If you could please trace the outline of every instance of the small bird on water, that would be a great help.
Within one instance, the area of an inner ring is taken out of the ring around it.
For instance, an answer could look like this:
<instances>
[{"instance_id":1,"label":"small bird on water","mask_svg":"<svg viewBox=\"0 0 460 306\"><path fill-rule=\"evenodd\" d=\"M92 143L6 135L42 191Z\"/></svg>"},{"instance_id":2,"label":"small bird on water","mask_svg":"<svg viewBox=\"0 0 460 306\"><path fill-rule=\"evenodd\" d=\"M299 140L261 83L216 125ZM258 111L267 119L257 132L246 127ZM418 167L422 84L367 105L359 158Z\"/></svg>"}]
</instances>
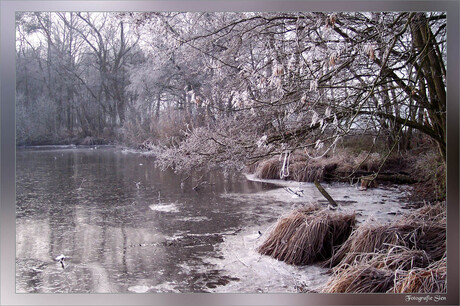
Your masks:
<instances>
[{"instance_id":1,"label":"small bird on water","mask_svg":"<svg viewBox=\"0 0 460 306\"><path fill-rule=\"evenodd\" d=\"M66 258L66 256L62 254L58 256L54 259L60 263L63 269L65 268L64 262Z\"/></svg>"}]
</instances>

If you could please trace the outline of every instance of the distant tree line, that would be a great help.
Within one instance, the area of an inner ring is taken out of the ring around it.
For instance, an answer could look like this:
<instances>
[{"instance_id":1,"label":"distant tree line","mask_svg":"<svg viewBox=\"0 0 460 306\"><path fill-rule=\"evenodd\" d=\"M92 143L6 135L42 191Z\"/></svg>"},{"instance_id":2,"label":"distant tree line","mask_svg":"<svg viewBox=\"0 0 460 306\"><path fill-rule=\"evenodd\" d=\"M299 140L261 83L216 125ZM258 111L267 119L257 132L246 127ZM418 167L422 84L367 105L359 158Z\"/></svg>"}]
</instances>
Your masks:
<instances>
[{"instance_id":1,"label":"distant tree line","mask_svg":"<svg viewBox=\"0 0 460 306\"><path fill-rule=\"evenodd\" d=\"M17 18L17 75L16 79L17 93L17 139L19 143L40 142L57 142L75 137L113 137L115 132L124 124L127 110L135 97L125 90L129 83L130 67L140 64L145 61L145 53L138 47L139 35L135 33L120 19L113 14L103 13L98 14L73 12L67 13L51 13L36 12L32 13L18 13Z\"/></svg>"}]
</instances>

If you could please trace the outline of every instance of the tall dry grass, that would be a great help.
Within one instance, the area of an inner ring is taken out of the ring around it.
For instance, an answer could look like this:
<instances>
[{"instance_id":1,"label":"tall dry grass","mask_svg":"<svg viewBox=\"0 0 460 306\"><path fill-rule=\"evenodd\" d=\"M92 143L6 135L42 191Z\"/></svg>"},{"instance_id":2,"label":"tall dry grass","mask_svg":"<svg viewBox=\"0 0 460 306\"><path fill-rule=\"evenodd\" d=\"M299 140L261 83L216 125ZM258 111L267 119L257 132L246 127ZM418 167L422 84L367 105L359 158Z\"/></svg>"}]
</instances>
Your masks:
<instances>
[{"instance_id":1,"label":"tall dry grass","mask_svg":"<svg viewBox=\"0 0 460 306\"><path fill-rule=\"evenodd\" d=\"M403 215L399 222L402 223L419 223L436 224L446 226L447 222L447 215L446 202L437 202L433 204L428 203L418 209L415 213L411 214L407 214Z\"/></svg>"},{"instance_id":2,"label":"tall dry grass","mask_svg":"<svg viewBox=\"0 0 460 306\"><path fill-rule=\"evenodd\" d=\"M279 179L280 177L280 173L282 165L278 158L272 158L265 160L259 163L255 166L254 165L255 171L256 178L257 177L263 179Z\"/></svg>"},{"instance_id":3,"label":"tall dry grass","mask_svg":"<svg viewBox=\"0 0 460 306\"><path fill-rule=\"evenodd\" d=\"M377 153L372 153L362 152L358 154L352 153L346 149L342 149L318 159L310 158L303 152L295 152L291 154L288 169L289 175L285 179L303 182L309 182L329 180L342 180L355 171L363 171L370 172L378 170L382 161L382 157ZM258 162L247 169L251 171L259 178L264 179L280 179L280 174L283 162L278 155L272 158Z\"/></svg>"},{"instance_id":4,"label":"tall dry grass","mask_svg":"<svg viewBox=\"0 0 460 306\"><path fill-rule=\"evenodd\" d=\"M406 215L389 226L383 225L364 224L356 229L349 238L324 265L329 267L333 266L333 274L329 281L323 288L321 292L368 292L421 293L446 293L447 272L446 267L446 237L445 204L440 203L425 206L411 214Z\"/></svg>"},{"instance_id":5,"label":"tall dry grass","mask_svg":"<svg viewBox=\"0 0 460 306\"><path fill-rule=\"evenodd\" d=\"M343 214L325 209L323 209L319 206L310 206L293 212L280 220L264 242L258 249L259 253L273 257L289 264L298 265L305 265L324 260L331 257L334 247L343 243L349 236L355 223L355 214Z\"/></svg>"},{"instance_id":6,"label":"tall dry grass","mask_svg":"<svg viewBox=\"0 0 460 306\"><path fill-rule=\"evenodd\" d=\"M412 175L417 179L418 183L414 186L415 192L413 192L413 197L422 201L427 201L432 202L445 200L446 196L446 165L436 150L431 149L426 152L411 156L412 161L411 168Z\"/></svg>"},{"instance_id":7,"label":"tall dry grass","mask_svg":"<svg viewBox=\"0 0 460 306\"><path fill-rule=\"evenodd\" d=\"M387 250L395 246L399 246L406 247L410 249L414 248L425 251L432 260L438 259L442 256L446 246L446 231L444 226L440 225L408 224L379 225L367 224L361 226L352 233L350 237L324 265L328 267L333 267L339 264L351 264L355 261L357 256L364 253L368 254L377 253L383 250Z\"/></svg>"},{"instance_id":8,"label":"tall dry grass","mask_svg":"<svg viewBox=\"0 0 460 306\"><path fill-rule=\"evenodd\" d=\"M320 292L327 293L385 293L393 288L394 280L394 275L391 271L379 269L369 265L354 266L350 265L343 265L334 271L334 275Z\"/></svg>"},{"instance_id":9,"label":"tall dry grass","mask_svg":"<svg viewBox=\"0 0 460 306\"><path fill-rule=\"evenodd\" d=\"M399 273L395 281L395 284L391 291L395 293L447 293L447 261L445 256L441 260L434 262L425 268L419 268L413 269Z\"/></svg>"},{"instance_id":10,"label":"tall dry grass","mask_svg":"<svg viewBox=\"0 0 460 306\"><path fill-rule=\"evenodd\" d=\"M419 267L426 267L430 264L431 260L427 252L423 250L413 249L401 246L393 246L386 250L373 253L364 254L355 258L354 264L365 263L369 264L369 265L378 269L397 270L408 270Z\"/></svg>"}]
</instances>

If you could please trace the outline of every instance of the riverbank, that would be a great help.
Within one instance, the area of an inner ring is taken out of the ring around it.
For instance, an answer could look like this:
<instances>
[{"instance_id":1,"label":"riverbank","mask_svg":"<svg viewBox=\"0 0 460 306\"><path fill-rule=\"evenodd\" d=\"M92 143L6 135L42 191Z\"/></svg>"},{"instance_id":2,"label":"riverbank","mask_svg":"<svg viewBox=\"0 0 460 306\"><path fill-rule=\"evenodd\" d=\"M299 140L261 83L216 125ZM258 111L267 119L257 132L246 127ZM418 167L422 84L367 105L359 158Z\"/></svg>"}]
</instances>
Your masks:
<instances>
[{"instance_id":1,"label":"riverbank","mask_svg":"<svg viewBox=\"0 0 460 306\"><path fill-rule=\"evenodd\" d=\"M59 138L45 137L40 138L30 139L19 141L15 144L19 147L33 147L56 146L63 146L68 145L66 146L91 145L115 145L116 141L110 138L98 137L87 136L85 137L63 137Z\"/></svg>"},{"instance_id":2,"label":"riverbank","mask_svg":"<svg viewBox=\"0 0 460 306\"><path fill-rule=\"evenodd\" d=\"M253 174L258 179L279 179L302 182L345 182L357 186L362 189L374 188L378 186L397 184L404 184L411 185L413 191L406 200L411 202L415 205L421 206L426 202L432 203L445 200L445 167L433 147L420 152L416 150L409 152L387 156L381 153L362 151L358 151L351 148L341 148L330 154L326 154L319 158L312 158L307 154L297 151L290 154L286 159L276 156L261 160L246 167L246 172Z\"/></svg>"},{"instance_id":3,"label":"riverbank","mask_svg":"<svg viewBox=\"0 0 460 306\"><path fill-rule=\"evenodd\" d=\"M291 274L293 279L283 285L290 286L290 292L341 292L354 293L385 292L392 293L411 292L426 293L445 293L446 272L445 267L446 230L445 225L446 217L445 203L424 206L416 210L404 200L411 191L412 186L383 186L370 190L364 191L345 183L325 183L324 187L339 204L339 208L333 212L337 217L354 215L356 219L347 238L343 243L335 246L331 257L308 264L294 265L290 264L278 265L276 270L267 268L278 260L260 253L260 247L277 231L277 227L284 225L295 212L319 204L318 212L319 220L330 215L326 202L318 199L322 196L311 183L276 180L264 180L248 174L247 179L275 184L281 188L250 195L224 195L243 202L250 201L278 201L286 204L278 222L250 228L224 241L220 249L225 258L232 259L232 265L224 260L219 265L224 269L228 270L230 275L254 284L243 286L245 292L268 292L272 279L284 274ZM233 289L241 290L241 284L231 283L224 287L215 289L215 292L227 292ZM299 234L295 246L314 244L318 241L298 241ZM311 226L315 226L306 214L305 220ZM289 233L283 238L289 245ZM273 271L274 275L267 275L267 270ZM260 237L256 234L259 230L263 234ZM268 287L262 286L265 279ZM247 270L257 271L255 275ZM429 246L425 241L433 241ZM379 279L377 284L372 278ZM290 191L303 195L298 196Z\"/></svg>"},{"instance_id":4,"label":"riverbank","mask_svg":"<svg viewBox=\"0 0 460 306\"><path fill-rule=\"evenodd\" d=\"M372 188L378 186L396 184L408 184L412 186L414 192L406 199L416 206L421 206L426 202L434 203L440 201L444 201L446 197L446 166L439 153L439 149L434 143L427 141L419 143L409 149L391 149L381 140L377 140L364 136L357 137L348 137L337 144L335 148L317 157L318 152L312 149L297 150L260 157L252 159L250 157L235 164L234 168L240 169L243 163L243 172L252 174L256 177L262 179L278 179L302 182L343 182L356 185L363 189ZM159 164L170 166L175 164L174 159L162 164L162 158L169 159L170 155L164 157L162 150L153 140L149 139L141 143L131 144L129 149L159 157ZM178 150L174 158L182 159ZM184 167L188 169L190 163L194 163L191 159ZM199 167L204 167L208 165L201 163ZM187 151L181 153L188 155Z\"/></svg>"},{"instance_id":5,"label":"riverbank","mask_svg":"<svg viewBox=\"0 0 460 306\"><path fill-rule=\"evenodd\" d=\"M291 265L271 257L259 253L258 249L268 238L277 225L279 221L288 216L294 211L316 204L327 210L327 202L312 183L281 180L266 180L257 178L253 175L246 175L247 179L262 183L276 184L280 188L249 194L223 194L222 197L231 199L236 202L257 204L267 202L280 204L271 206L278 216L278 221L256 224L244 229L236 235L228 236L216 251L223 258L214 258L210 262L240 281L231 282L225 286L215 288L211 292L321 292L333 276L333 270L328 267L323 266L321 262L305 265ZM370 222L384 226L389 226L407 214L411 214L416 210L405 205L404 199L411 190L410 186L393 185L383 186L368 191L361 191L347 183L323 183L324 187L339 204L337 214L355 214L356 222L354 230ZM302 197L291 193L288 188L299 193L303 190Z\"/></svg>"}]
</instances>

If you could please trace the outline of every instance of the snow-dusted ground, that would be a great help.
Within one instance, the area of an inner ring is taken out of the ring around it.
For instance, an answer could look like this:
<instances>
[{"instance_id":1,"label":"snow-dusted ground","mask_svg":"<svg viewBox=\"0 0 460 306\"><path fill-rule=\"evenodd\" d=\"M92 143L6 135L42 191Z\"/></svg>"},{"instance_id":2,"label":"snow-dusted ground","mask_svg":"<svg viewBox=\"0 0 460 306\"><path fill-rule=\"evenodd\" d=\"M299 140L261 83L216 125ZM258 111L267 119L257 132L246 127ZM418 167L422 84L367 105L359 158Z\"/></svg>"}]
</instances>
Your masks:
<instances>
[{"instance_id":1,"label":"snow-dusted ground","mask_svg":"<svg viewBox=\"0 0 460 306\"><path fill-rule=\"evenodd\" d=\"M296 288L300 287L307 290L317 290L327 282L329 275L326 273L327 269L314 265L300 267L290 265L267 256L260 255L255 249L265 240L275 223L269 223L244 230L235 235L225 236L225 240L217 251L222 254L222 258L212 258L206 259L212 264L225 271L232 277L239 278L239 281L231 281L227 285L214 288L212 292L268 292L272 293L287 292L296 292ZM404 203L403 198L410 188L406 186L389 186L362 191L351 185L339 183L328 184L324 183L323 186L328 192L340 205L339 210L346 212L356 212L358 225L364 222L390 223L406 211L401 207ZM278 202L283 202L288 205L274 205L274 210L281 217L289 213L294 209L311 203L320 202L327 206L327 202L312 183L303 183L288 181L255 179L252 175L247 179L272 183L280 186L281 188L252 194L226 194L222 196L232 198L237 201L250 201L256 203L261 201ZM303 196L299 197L286 190L285 186L300 194L303 189Z\"/></svg>"}]
</instances>

